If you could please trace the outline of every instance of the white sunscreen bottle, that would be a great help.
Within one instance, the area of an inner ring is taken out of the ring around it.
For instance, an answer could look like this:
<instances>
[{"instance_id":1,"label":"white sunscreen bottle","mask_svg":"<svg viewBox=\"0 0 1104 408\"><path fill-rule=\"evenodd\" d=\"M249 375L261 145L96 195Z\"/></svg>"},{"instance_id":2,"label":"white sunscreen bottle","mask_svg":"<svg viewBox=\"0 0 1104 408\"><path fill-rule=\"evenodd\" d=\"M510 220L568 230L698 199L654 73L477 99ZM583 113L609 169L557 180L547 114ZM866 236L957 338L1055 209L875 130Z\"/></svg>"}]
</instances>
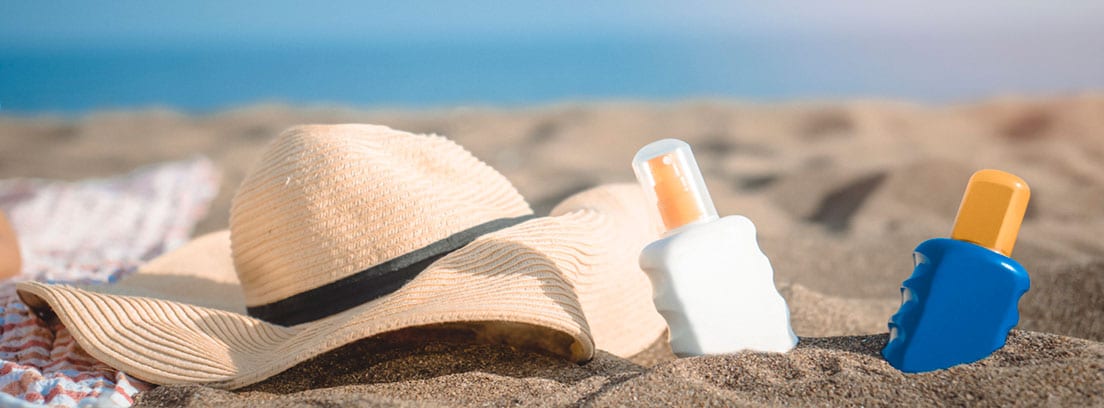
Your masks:
<instances>
[{"instance_id":1,"label":"white sunscreen bottle","mask_svg":"<svg viewBox=\"0 0 1104 408\"><path fill-rule=\"evenodd\" d=\"M641 267L648 275L653 285L655 306L668 323L671 348L677 356L729 353L745 350L769 352L786 352L794 347L798 340L791 327L788 307L774 285L772 266L757 244L755 225L747 218L737 215L719 218L688 144L678 139L663 139L643 147L633 159L634 172L646 195L657 209L655 213L664 232L663 237L645 247L640 258Z\"/></svg>"}]
</instances>

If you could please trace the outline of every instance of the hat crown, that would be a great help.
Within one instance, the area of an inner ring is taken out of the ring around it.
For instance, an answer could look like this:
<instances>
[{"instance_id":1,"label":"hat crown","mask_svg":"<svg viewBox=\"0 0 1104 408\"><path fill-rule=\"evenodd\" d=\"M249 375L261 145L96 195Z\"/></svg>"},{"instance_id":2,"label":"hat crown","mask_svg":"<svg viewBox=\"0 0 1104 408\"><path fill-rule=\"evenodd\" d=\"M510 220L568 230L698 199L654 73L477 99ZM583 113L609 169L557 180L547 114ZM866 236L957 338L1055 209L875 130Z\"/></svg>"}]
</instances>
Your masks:
<instances>
[{"instance_id":1,"label":"hat crown","mask_svg":"<svg viewBox=\"0 0 1104 408\"><path fill-rule=\"evenodd\" d=\"M437 135L417 135L372 125L319 125L295 127L284 132L272 143L243 182L233 200L230 219L231 245L235 265L248 306L269 304L333 282L432 244L466 229L498 219L528 215L533 211L506 178L454 142Z\"/></svg>"}]
</instances>

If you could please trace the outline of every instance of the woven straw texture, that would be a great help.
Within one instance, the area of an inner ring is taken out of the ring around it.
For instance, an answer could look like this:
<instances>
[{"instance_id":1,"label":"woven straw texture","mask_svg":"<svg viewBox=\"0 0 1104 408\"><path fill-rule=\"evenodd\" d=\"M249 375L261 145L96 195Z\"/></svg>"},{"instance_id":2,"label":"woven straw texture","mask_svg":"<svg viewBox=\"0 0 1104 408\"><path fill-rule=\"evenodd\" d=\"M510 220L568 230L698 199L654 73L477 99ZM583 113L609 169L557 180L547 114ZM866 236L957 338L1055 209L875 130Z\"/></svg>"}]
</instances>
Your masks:
<instances>
[{"instance_id":1,"label":"woven straw texture","mask_svg":"<svg viewBox=\"0 0 1104 408\"><path fill-rule=\"evenodd\" d=\"M549 217L538 218L485 235L437 261L396 292L334 315L288 328L242 315L245 305L264 304L324 285L487 221L528 214L530 208L506 179L458 146L442 137L413 135L378 126L346 125L294 128L278 138L240 188L233 205L230 234L214 233L150 263L149 267L107 289L86 289L29 282L18 286L31 308L50 307L89 354L138 378L160 384L197 383L231 389L258 382L314 356L359 339L405 328L438 324L470 323L481 331L483 340L545 350L579 362L592 358L596 346L624 356L639 352L663 332L663 323L651 303L651 291L644 274L636 267L636 255L655 229L638 221L647 220L638 191L628 186L601 187L569 199ZM236 288L241 296L226 295Z\"/></svg>"},{"instance_id":2,"label":"woven straw texture","mask_svg":"<svg viewBox=\"0 0 1104 408\"><path fill-rule=\"evenodd\" d=\"M491 220L532 214L528 205L507 179L454 143L440 136L413 135L380 126L360 125L296 127L284 133L264 154L260 163L243 182L235 196L231 212L231 236L235 262L249 306L269 303L308 289L312 289L425 246L463 230Z\"/></svg>"},{"instance_id":3,"label":"woven straw texture","mask_svg":"<svg viewBox=\"0 0 1104 408\"><path fill-rule=\"evenodd\" d=\"M567 199L552 210L551 216L561 216L575 211L586 210L602 215L588 220L589 225L578 225L573 228L592 232L591 238L604 253L594 258L602 264L590 266L589 270L598 272L583 276L577 286L577 292L597 347L620 356L630 356L639 352L653 343L666 330L666 323L655 309L651 299L652 287L646 275L636 267L639 254L647 244L659 238L658 229L651 223L654 217L649 214L643 194L637 184L616 184L602 186L579 193ZM611 280L608 275L618 277Z\"/></svg>"}]
</instances>

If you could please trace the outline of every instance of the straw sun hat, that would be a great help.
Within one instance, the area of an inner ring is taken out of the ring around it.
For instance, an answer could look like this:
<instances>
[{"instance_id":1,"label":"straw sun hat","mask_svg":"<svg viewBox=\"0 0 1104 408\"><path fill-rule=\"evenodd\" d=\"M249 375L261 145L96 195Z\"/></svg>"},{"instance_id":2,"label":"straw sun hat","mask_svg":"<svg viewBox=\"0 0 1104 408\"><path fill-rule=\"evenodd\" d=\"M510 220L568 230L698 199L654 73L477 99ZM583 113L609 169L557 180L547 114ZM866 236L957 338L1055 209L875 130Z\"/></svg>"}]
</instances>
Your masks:
<instances>
[{"instance_id":1,"label":"straw sun hat","mask_svg":"<svg viewBox=\"0 0 1104 408\"><path fill-rule=\"evenodd\" d=\"M137 272L113 285L76 287L29 282L18 283L20 297L46 319L59 318L89 355L138 378L158 384L198 383L231 390L261 381L310 358L359 339L406 328L444 326L470 330L481 341L542 350L579 362L589 360L599 348L624 357L643 350L663 333L665 325L652 304L650 284L636 265L640 248L655 237L640 192L632 185L602 186L568 198L545 217L537 217L509 181L460 146L440 136L410 134L376 125L297 126L276 139L237 191L232 206L229 231L211 233L152 261Z\"/></svg>"}]
</instances>

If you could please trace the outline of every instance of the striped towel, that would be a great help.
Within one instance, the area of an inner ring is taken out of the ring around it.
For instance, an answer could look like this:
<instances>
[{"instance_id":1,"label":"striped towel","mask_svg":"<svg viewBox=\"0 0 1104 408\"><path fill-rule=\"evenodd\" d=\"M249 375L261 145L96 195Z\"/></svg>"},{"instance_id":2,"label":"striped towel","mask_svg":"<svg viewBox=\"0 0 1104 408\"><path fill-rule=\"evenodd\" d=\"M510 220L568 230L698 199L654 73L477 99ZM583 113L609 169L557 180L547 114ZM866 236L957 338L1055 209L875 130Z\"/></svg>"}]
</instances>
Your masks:
<instances>
[{"instance_id":1,"label":"striped towel","mask_svg":"<svg viewBox=\"0 0 1104 408\"><path fill-rule=\"evenodd\" d=\"M24 264L22 274L14 279L59 282L112 282L136 269L151 258L186 241L217 191L218 176L211 162L203 157L190 160L154 165L120 177L76 182L64 182L28 179L0 180L0 210L6 212L19 237ZM63 325L56 323L52 325L41 319L18 299L12 282L0 283L0 406L131 406L137 392L149 389L151 385L117 371L91 357L77 344Z\"/></svg>"}]
</instances>

